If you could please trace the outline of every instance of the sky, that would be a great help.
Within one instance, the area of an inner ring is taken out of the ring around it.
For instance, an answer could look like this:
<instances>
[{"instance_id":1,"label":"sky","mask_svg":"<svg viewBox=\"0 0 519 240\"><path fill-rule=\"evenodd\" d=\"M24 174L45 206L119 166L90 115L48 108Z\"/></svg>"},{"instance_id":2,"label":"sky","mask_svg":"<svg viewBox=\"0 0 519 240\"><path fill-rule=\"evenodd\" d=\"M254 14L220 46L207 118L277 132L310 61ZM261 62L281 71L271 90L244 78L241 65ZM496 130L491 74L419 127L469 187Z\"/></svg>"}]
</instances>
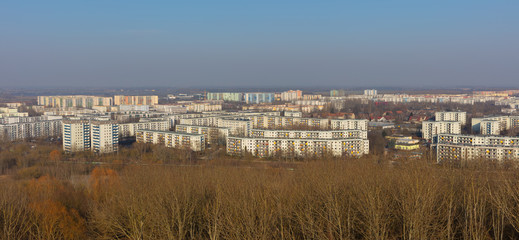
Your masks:
<instances>
[{"instance_id":1,"label":"sky","mask_svg":"<svg viewBox=\"0 0 519 240\"><path fill-rule=\"evenodd\" d=\"M413 87L434 88L457 87L500 87L519 88L519 1L515 0L435 0L371 0L353 1L263 0L259 1L229 0L210 1L196 0L183 1L83 0L2 0L0 4L0 87L174 87L337 87L344 88L367 87Z\"/></svg>"}]
</instances>

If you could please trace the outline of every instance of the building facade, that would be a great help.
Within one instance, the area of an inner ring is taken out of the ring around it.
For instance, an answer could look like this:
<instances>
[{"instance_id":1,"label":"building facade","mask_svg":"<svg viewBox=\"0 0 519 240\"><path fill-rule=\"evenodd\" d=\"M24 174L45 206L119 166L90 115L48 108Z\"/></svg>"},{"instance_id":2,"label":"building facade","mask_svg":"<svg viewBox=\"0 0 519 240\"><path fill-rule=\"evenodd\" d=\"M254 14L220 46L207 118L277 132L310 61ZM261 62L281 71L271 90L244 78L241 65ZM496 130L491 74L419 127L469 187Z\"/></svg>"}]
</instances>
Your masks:
<instances>
[{"instance_id":1,"label":"building facade","mask_svg":"<svg viewBox=\"0 0 519 240\"><path fill-rule=\"evenodd\" d=\"M203 151L205 148L205 140L203 134L196 134L184 133L169 131L143 130L136 130L136 141L139 143L146 143L161 144L167 147L176 148L184 148L189 149L193 151Z\"/></svg>"},{"instance_id":2,"label":"building facade","mask_svg":"<svg viewBox=\"0 0 519 240\"><path fill-rule=\"evenodd\" d=\"M448 161L456 160L454 161L464 160L479 159L498 160L502 161L509 160L519 160L519 137L489 136L466 135L446 134L440 134L435 139L437 162Z\"/></svg>"},{"instance_id":3,"label":"building facade","mask_svg":"<svg viewBox=\"0 0 519 240\"><path fill-rule=\"evenodd\" d=\"M118 151L119 132L119 128L118 124L112 121L100 121L78 120L65 120L63 123L63 147L64 151L69 153L71 152L92 151L98 153L109 153Z\"/></svg>"},{"instance_id":4,"label":"building facade","mask_svg":"<svg viewBox=\"0 0 519 240\"><path fill-rule=\"evenodd\" d=\"M68 108L72 107L81 108L91 108L94 106L113 106L113 99L110 97L93 96L77 95L72 95L70 96L38 96L37 101L38 99L38 105L51 107L62 108Z\"/></svg>"},{"instance_id":5,"label":"building facade","mask_svg":"<svg viewBox=\"0 0 519 240\"><path fill-rule=\"evenodd\" d=\"M369 140L363 139L300 139L278 138L263 138L241 137L229 137L227 140L227 153L231 155L241 155L247 153L257 157L279 156L290 157L303 157L320 156L328 154L335 156L347 156L358 157L369 153Z\"/></svg>"},{"instance_id":6,"label":"building facade","mask_svg":"<svg viewBox=\"0 0 519 240\"><path fill-rule=\"evenodd\" d=\"M154 105L158 104L158 96L154 95L150 96L131 96L119 95L115 95L114 98L114 105Z\"/></svg>"},{"instance_id":7,"label":"building facade","mask_svg":"<svg viewBox=\"0 0 519 240\"><path fill-rule=\"evenodd\" d=\"M436 112L435 115L435 121L456 121L461 122L462 125L466 124L467 116L466 112Z\"/></svg>"},{"instance_id":8,"label":"building facade","mask_svg":"<svg viewBox=\"0 0 519 240\"><path fill-rule=\"evenodd\" d=\"M422 124L422 138L429 140L432 140L434 136L445 133L454 134L461 134L461 130L462 126L461 122L457 121L423 121Z\"/></svg>"},{"instance_id":9,"label":"building facade","mask_svg":"<svg viewBox=\"0 0 519 240\"><path fill-rule=\"evenodd\" d=\"M245 101L247 104L251 104L270 103L274 101L275 101L275 93L245 93Z\"/></svg>"}]
</instances>

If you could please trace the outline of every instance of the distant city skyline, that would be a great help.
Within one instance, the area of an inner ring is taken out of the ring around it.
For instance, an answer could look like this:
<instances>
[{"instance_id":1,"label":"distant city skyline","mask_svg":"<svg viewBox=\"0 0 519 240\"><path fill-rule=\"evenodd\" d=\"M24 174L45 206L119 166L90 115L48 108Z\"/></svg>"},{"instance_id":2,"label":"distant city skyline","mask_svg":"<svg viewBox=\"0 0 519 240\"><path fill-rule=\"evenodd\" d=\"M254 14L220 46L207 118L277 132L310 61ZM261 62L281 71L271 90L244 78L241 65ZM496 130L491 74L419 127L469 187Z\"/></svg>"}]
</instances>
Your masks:
<instances>
[{"instance_id":1,"label":"distant city skyline","mask_svg":"<svg viewBox=\"0 0 519 240\"><path fill-rule=\"evenodd\" d=\"M516 29L519 24L519 2L502 0L492 1L467 0L426 2L406 0L386 1L279 1L267 0L258 2L236 1L156 1L151 2L117 0L81 2L28 0L4 2L0 10L0 88L104 87L239 88L382 88L386 87L425 88L472 87L489 88L519 88L519 33Z\"/></svg>"}]
</instances>

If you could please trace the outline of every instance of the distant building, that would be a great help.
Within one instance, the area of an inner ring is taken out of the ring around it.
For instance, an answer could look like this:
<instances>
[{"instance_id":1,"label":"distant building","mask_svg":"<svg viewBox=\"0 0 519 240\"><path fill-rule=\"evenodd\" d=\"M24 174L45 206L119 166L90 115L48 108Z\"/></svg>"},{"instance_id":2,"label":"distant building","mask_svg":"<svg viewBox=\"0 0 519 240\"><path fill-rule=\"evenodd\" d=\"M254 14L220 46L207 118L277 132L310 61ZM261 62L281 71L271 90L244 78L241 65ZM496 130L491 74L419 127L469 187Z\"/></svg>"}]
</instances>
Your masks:
<instances>
[{"instance_id":1,"label":"distant building","mask_svg":"<svg viewBox=\"0 0 519 240\"><path fill-rule=\"evenodd\" d=\"M234 102L239 102L243 101L243 95L242 93L228 92L224 92L214 93L208 92L206 98L208 100L220 100Z\"/></svg>"},{"instance_id":2,"label":"distant building","mask_svg":"<svg viewBox=\"0 0 519 240\"><path fill-rule=\"evenodd\" d=\"M490 120L482 120L480 123L480 129L479 133L483 135L500 135L501 131L500 122L499 120L494 120L488 119Z\"/></svg>"},{"instance_id":3,"label":"distant building","mask_svg":"<svg viewBox=\"0 0 519 240\"><path fill-rule=\"evenodd\" d=\"M249 104L270 103L274 101L275 101L275 94L273 93L245 93L245 101L248 105Z\"/></svg>"},{"instance_id":4,"label":"distant building","mask_svg":"<svg viewBox=\"0 0 519 240\"><path fill-rule=\"evenodd\" d=\"M38 99L38 105L51 107L62 108L68 108L72 107L81 108L91 108L94 106L113 106L113 99L110 97L93 96L77 95L71 95L69 96L38 96L37 101Z\"/></svg>"},{"instance_id":5,"label":"distant building","mask_svg":"<svg viewBox=\"0 0 519 240\"><path fill-rule=\"evenodd\" d=\"M319 156L326 154L330 154L334 156L347 156L358 157L369 153L369 140L365 139L312 139L276 138L264 138L242 137L228 137L227 142L227 153L233 155L241 155L245 153L248 153L258 157L278 156L293 157Z\"/></svg>"},{"instance_id":6,"label":"distant building","mask_svg":"<svg viewBox=\"0 0 519 240\"><path fill-rule=\"evenodd\" d=\"M146 112L150 110L150 106L148 105L119 105L119 111L125 112L126 111L144 111Z\"/></svg>"},{"instance_id":7,"label":"distant building","mask_svg":"<svg viewBox=\"0 0 519 240\"><path fill-rule=\"evenodd\" d=\"M13 117L2 119L0 119L0 138L2 139L11 141L28 139L32 138L49 137L57 137L61 136L61 128L62 122L61 117L49 116L43 116L39 117Z\"/></svg>"},{"instance_id":8,"label":"distant building","mask_svg":"<svg viewBox=\"0 0 519 240\"><path fill-rule=\"evenodd\" d=\"M465 125L466 123L467 116L466 112L436 112L435 115L435 120L438 121L457 121L461 122L462 125Z\"/></svg>"},{"instance_id":9,"label":"distant building","mask_svg":"<svg viewBox=\"0 0 519 240\"><path fill-rule=\"evenodd\" d=\"M200 134L182 133L170 131L143 130L142 130L136 130L136 141L139 143L145 143L162 144L167 147L178 148L185 148L190 149L193 151L203 151L205 148L205 142L204 135Z\"/></svg>"},{"instance_id":10,"label":"distant building","mask_svg":"<svg viewBox=\"0 0 519 240\"><path fill-rule=\"evenodd\" d=\"M154 105L158 104L158 96L154 95L150 96L131 96L117 95L115 96L114 97L114 105Z\"/></svg>"},{"instance_id":11,"label":"distant building","mask_svg":"<svg viewBox=\"0 0 519 240\"><path fill-rule=\"evenodd\" d=\"M368 90L364 90L364 95L368 97L373 97L377 95L377 90L373 89L366 89Z\"/></svg>"},{"instance_id":12,"label":"distant building","mask_svg":"<svg viewBox=\"0 0 519 240\"><path fill-rule=\"evenodd\" d=\"M304 114L300 111L284 111L284 116L287 117L302 117L303 115Z\"/></svg>"},{"instance_id":13,"label":"distant building","mask_svg":"<svg viewBox=\"0 0 519 240\"><path fill-rule=\"evenodd\" d=\"M289 101L298 100L303 98L303 95L301 90L290 90L288 91L282 92L280 97L282 101Z\"/></svg>"},{"instance_id":14,"label":"distant building","mask_svg":"<svg viewBox=\"0 0 519 240\"><path fill-rule=\"evenodd\" d=\"M180 125L180 124L175 126L175 131L181 133L203 134L205 138L206 143L212 144L216 144L217 143L219 139L226 140L229 135L229 128L213 127L206 126L184 125Z\"/></svg>"},{"instance_id":15,"label":"distant building","mask_svg":"<svg viewBox=\"0 0 519 240\"><path fill-rule=\"evenodd\" d=\"M472 132L487 135L499 135L501 131L506 130L514 129L515 128L519 128L519 116L491 116L493 117L476 118L472 118Z\"/></svg>"},{"instance_id":16,"label":"distant building","mask_svg":"<svg viewBox=\"0 0 519 240\"><path fill-rule=\"evenodd\" d=\"M454 134L461 134L461 122L457 121L423 121L422 124L422 138L429 140L433 139L433 137L439 134L445 134L443 133Z\"/></svg>"},{"instance_id":17,"label":"distant building","mask_svg":"<svg viewBox=\"0 0 519 240\"><path fill-rule=\"evenodd\" d=\"M330 93L330 97L342 97L346 95L346 92L343 90L331 90Z\"/></svg>"}]
</instances>

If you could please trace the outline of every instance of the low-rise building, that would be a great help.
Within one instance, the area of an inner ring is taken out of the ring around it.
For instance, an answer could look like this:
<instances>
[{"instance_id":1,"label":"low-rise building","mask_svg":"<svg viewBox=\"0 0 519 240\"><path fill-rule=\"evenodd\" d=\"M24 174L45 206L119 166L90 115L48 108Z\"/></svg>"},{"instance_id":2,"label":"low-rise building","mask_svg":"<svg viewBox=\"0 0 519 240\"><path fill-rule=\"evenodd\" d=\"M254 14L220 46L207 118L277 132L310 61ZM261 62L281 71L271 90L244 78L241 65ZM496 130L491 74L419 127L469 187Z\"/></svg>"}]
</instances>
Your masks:
<instances>
[{"instance_id":1,"label":"low-rise building","mask_svg":"<svg viewBox=\"0 0 519 240\"><path fill-rule=\"evenodd\" d=\"M435 143L437 159L438 162L456 160L486 159L493 160L499 160L503 161L508 160L519 160L519 137L491 136L464 135L448 134L439 134L435 139Z\"/></svg>"},{"instance_id":2,"label":"low-rise building","mask_svg":"<svg viewBox=\"0 0 519 240\"><path fill-rule=\"evenodd\" d=\"M178 148L185 148L190 149L193 151L203 151L205 148L205 138L203 134L198 134L184 133L169 131L143 130L136 130L136 141L139 143L145 143L162 144L167 147Z\"/></svg>"},{"instance_id":3,"label":"low-rise building","mask_svg":"<svg viewBox=\"0 0 519 240\"><path fill-rule=\"evenodd\" d=\"M278 156L293 157L322 156L320 155L330 154L334 156L349 156L358 157L369 153L369 140L363 139L298 139L276 138L263 138L241 137L229 137L227 140L227 153L231 155L241 155L245 153L248 153L258 157Z\"/></svg>"},{"instance_id":4,"label":"low-rise building","mask_svg":"<svg viewBox=\"0 0 519 240\"><path fill-rule=\"evenodd\" d=\"M180 124L175 126L175 131L177 132L184 133L203 134L205 138L206 143L212 144L216 144L220 139L225 140L229 135L229 128L215 127L206 126L184 125L180 125Z\"/></svg>"}]
</instances>

